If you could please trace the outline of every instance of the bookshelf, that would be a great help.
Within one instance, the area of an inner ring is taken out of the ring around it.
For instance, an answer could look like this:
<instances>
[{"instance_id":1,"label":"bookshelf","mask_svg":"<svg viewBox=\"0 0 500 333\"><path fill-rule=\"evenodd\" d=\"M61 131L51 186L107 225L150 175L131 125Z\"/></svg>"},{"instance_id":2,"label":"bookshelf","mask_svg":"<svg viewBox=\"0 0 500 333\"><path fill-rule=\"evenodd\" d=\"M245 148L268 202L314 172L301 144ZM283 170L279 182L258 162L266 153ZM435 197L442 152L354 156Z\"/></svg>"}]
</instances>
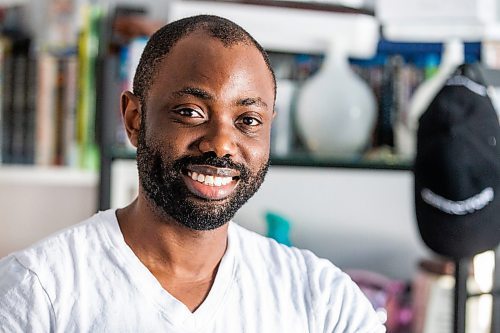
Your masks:
<instances>
[{"instance_id":1,"label":"bookshelf","mask_svg":"<svg viewBox=\"0 0 500 333\"><path fill-rule=\"evenodd\" d=\"M310 154L297 137L293 137L290 152L286 154L272 154L270 163L274 166L325 168L342 168L349 169L411 171L412 161L401 157L394 153L395 147L393 133L394 117L407 107L413 91L423 80L427 72L432 73L438 64L443 50L443 43L416 43L392 42L382 39L377 42L375 54L368 59L351 58L350 62L357 73L367 81L377 94L379 114L370 145L363 153L352 158L317 157ZM104 208L110 205L111 172L107 171L116 160L135 160L135 152L128 144L127 138L122 131L121 122L116 112L113 116L107 113L105 122L112 125L103 128L115 128L115 130L101 133L101 137L104 141L102 152L102 165L109 168L101 168L101 196L100 203ZM315 73L321 65L323 57L322 53L297 53L269 50L272 65L280 68L283 62L289 67L285 79L300 83ZM103 59L106 70L101 73L104 83L104 96L119 96L120 87L130 85L131 78L125 78L125 82L117 83L121 66L116 56ZM481 45L477 42L465 43L465 60L471 63L479 60ZM393 95L396 85L398 90L408 90L402 100L393 101ZM394 80L395 71L404 72L413 79L406 81ZM117 100L113 101L103 97L106 110L118 108ZM395 66L393 59L399 60ZM290 128L291 133L295 129Z\"/></svg>"},{"instance_id":2,"label":"bookshelf","mask_svg":"<svg viewBox=\"0 0 500 333\"><path fill-rule=\"evenodd\" d=\"M341 31L354 30L362 30L365 34L354 34L349 46L349 52L354 55L365 57L373 53L378 39L378 24L372 15L356 15L359 11L336 7L339 12L323 10L329 6L323 6L322 10L318 10L313 3L308 10L287 8L291 3L272 2L277 6L262 7L258 4L233 4L225 2L191 1L182 2L173 2L168 13L168 21L190 14L203 13L220 15L236 21L257 38L267 50L278 53L283 52L293 54L312 52L321 53L325 45L324 41ZM132 159L136 156L132 150L126 150L126 140L123 135L115 135L115 140L109 137L109 133L102 132L102 137L104 144L101 153L101 172L100 207L109 207L110 202L111 174L110 170L114 160ZM383 168L383 163L359 163L355 161L315 161L308 158L306 153L299 156L291 155L284 158L274 158L272 163L284 165L305 165L316 166L321 165L330 167L343 166L369 167L373 166ZM119 76L116 63L116 58L110 57L104 59L106 71L100 74L104 77L105 86L108 91L102 96L110 96L109 91L119 91L111 78L109 81L110 69L115 72L115 78ZM271 34L261 28L257 22L272 22L278 30ZM113 124L122 125L115 119L107 118ZM296 30L302 25L307 25L309 29ZM111 105L108 101L104 101L107 110ZM116 143L117 137L125 142ZM130 77L124 80L131 81ZM128 85L122 83L121 87Z\"/></svg>"},{"instance_id":3,"label":"bookshelf","mask_svg":"<svg viewBox=\"0 0 500 333\"><path fill-rule=\"evenodd\" d=\"M51 13L41 13L54 20L41 27L47 29L46 36L41 35L28 27L25 22L29 20L30 4L26 3L9 6L0 4L2 15L0 22L0 75L2 82L0 113L1 124L0 131L0 162L4 165L14 165L55 166L97 171L98 165L98 154L95 119L95 92L96 88L95 67L99 42L99 29L103 14L101 7L96 5L83 5L77 8L75 2L69 1L56 3L49 1L46 10Z\"/></svg>"},{"instance_id":4,"label":"bookshelf","mask_svg":"<svg viewBox=\"0 0 500 333\"><path fill-rule=\"evenodd\" d=\"M24 105L19 107L20 96L9 100L10 95L17 96L11 90L3 91L2 148L3 165L12 164L67 167L99 172L99 209L110 208L111 184L111 169L114 161L135 158L133 151L127 149L126 138L121 128L118 100L119 92L128 86L123 73L122 53L110 54L109 49L113 40L111 25L112 14L106 15L102 6L84 6L77 9L79 25L68 29L78 31L79 39L69 39L62 43L49 38L50 42L30 41L37 43L36 52L23 50L24 68L35 67L25 74L26 81L38 82L38 90L34 93L28 88L20 90ZM285 166L407 171L411 170L411 161L400 159L391 152L393 144L390 119L396 111L388 104L388 87L373 78L382 75L388 77L395 71L389 58L397 57L417 73L430 70L423 63L430 54L438 59L441 51L440 43L397 43L381 40L378 23L371 12L364 10L348 10L338 7L331 11L332 7L310 4L303 8L286 8L290 3L269 2L275 4L264 8L258 4L237 4L225 2L188 1L172 3L168 19L204 12L227 16L238 22L258 38L270 53L273 64L279 67L284 62L296 67L278 79L293 80L299 83L315 72L321 64L325 41L333 35L349 31L363 31L363 34L353 33L348 47L353 67L378 92L379 116L376 131L365 155L352 158L321 158L310 156L298 137L294 137L291 152L285 155L273 154L272 161L273 166ZM466 44L466 54L473 62L479 55L479 43ZM260 19L272 23L277 27L276 33L270 34L257 23ZM14 76L4 72L3 81L12 81ZM14 87L23 83L13 82L4 87ZM5 112L18 107L22 112ZM423 75L412 83L416 86L422 79ZM4 61L9 58L9 52L4 52ZM138 7L131 12L144 12ZM381 153L375 150L380 147L384 148ZM299 28L308 25L307 31ZM41 169L34 167L34 173ZM56 27L48 27L57 31Z\"/></svg>"},{"instance_id":5,"label":"bookshelf","mask_svg":"<svg viewBox=\"0 0 500 333\"><path fill-rule=\"evenodd\" d=\"M53 232L81 221L96 211L99 184L97 142L95 127L95 80L93 76L99 38L97 33L103 14L101 6L88 6L82 2L45 0L41 1L0 1L0 221L0 257L29 245Z\"/></svg>"},{"instance_id":6,"label":"bookshelf","mask_svg":"<svg viewBox=\"0 0 500 333\"><path fill-rule=\"evenodd\" d=\"M201 13L221 15L233 19L255 36L269 52L273 66L277 72L278 86L281 79L301 84L320 68L327 41L334 35L350 34L348 47L352 68L374 89L378 103L378 119L369 144L362 154L349 158L324 158L311 155L292 126L288 129L291 133L290 151L285 154L272 153L271 162L273 166L367 170L411 171L411 160L395 155L394 122L398 114L407 107L412 93L419 84L434 71L439 63L443 47L442 43L424 43L394 42L385 40L379 34L380 27L372 12L365 10L347 10L338 7L332 12L333 7L317 8L317 4L301 4L302 8L290 8L290 3L269 1L265 7L260 3L238 3L203 1L183 1L171 3L168 20ZM138 45L120 45L127 51L116 54L105 54L100 60L101 96L98 100L102 125L100 134L101 156L99 208L104 209L111 206L112 168L114 161L135 159L135 151L131 149L123 132L119 112L118 98L111 100L108 96L118 96L121 90L131 85L133 71L126 67L128 63L137 63L126 58L133 54L140 55L140 41L138 50L133 48ZM468 63L479 60L481 45L477 42L465 44L465 58ZM270 34L265 25L256 22L272 22L274 33ZM147 10L135 7L129 10L144 15ZM406 76L406 82L395 75ZM117 110L113 115L105 110ZM107 35L114 41L112 32Z\"/></svg>"}]
</instances>

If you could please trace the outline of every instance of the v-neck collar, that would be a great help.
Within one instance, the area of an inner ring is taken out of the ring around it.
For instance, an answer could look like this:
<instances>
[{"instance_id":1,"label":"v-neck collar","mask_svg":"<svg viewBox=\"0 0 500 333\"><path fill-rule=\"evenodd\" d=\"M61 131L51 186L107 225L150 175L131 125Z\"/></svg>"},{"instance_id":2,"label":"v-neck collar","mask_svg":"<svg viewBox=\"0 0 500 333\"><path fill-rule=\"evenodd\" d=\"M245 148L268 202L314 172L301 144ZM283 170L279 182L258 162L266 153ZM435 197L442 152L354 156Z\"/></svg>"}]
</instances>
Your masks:
<instances>
[{"instance_id":1,"label":"v-neck collar","mask_svg":"<svg viewBox=\"0 0 500 333\"><path fill-rule=\"evenodd\" d=\"M226 251L219 265L214 282L206 298L200 306L192 313L188 307L165 290L154 276L140 260L126 243L119 227L118 221L116 217L116 210L112 209L101 213L106 228L112 251L120 262L120 269L123 270L136 289L158 305L158 309L169 323L186 331L195 332L202 328L206 328L215 317L219 309L223 306L227 295L233 283L236 269L234 249L234 241L238 238L230 236L234 233L232 222L229 222L228 233L228 242Z\"/></svg>"}]
</instances>

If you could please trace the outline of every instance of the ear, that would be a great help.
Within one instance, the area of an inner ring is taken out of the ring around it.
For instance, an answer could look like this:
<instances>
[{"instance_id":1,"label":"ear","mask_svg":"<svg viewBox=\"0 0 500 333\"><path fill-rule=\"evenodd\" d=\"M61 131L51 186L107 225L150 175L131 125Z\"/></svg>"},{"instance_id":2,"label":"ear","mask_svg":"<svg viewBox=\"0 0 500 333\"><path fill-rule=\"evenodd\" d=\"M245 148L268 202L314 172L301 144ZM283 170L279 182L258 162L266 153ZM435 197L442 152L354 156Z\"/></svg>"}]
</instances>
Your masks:
<instances>
[{"instance_id":1,"label":"ear","mask_svg":"<svg viewBox=\"0 0 500 333\"><path fill-rule=\"evenodd\" d=\"M128 137L131 143L136 148L138 144L138 139L141 122L141 104L138 98L132 92L128 91L124 91L121 95L120 107L122 115L124 126Z\"/></svg>"}]
</instances>

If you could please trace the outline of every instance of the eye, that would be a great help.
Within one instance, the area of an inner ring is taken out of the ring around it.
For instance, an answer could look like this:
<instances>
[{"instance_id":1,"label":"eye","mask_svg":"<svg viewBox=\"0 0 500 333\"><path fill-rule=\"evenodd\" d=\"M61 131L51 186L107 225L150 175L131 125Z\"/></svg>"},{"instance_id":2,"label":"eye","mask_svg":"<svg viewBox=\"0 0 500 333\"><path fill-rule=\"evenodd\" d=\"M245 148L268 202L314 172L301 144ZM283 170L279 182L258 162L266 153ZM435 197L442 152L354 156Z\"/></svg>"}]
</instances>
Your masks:
<instances>
[{"instance_id":1,"label":"eye","mask_svg":"<svg viewBox=\"0 0 500 333\"><path fill-rule=\"evenodd\" d=\"M262 124L262 121L254 117L248 116L246 116L239 119L238 123L244 124L242 125L253 127L258 126Z\"/></svg>"},{"instance_id":2,"label":"eye","mask_svg":"<svg viewBox=\"0 0 500 333\"><path fill-rule=\"evenodd\" d=\"M260 129L261 129L263 124L263 120L261 119L260 115L256 114L247 114L249 113L242 115L235 121L236 126L240 131L249 135L258 133Z\"/></svg>"},{"instance_id":3,"label":"eye","mask_svg":"<svg viewBox=\"0 0 500 333\"><path fill-rule=\"evenodd\" d=\"M185 117L194 118L203 118L202 112L191 108L178 108L180 109L175 109L174 111L181 116Z\"/></svg>"},{"instance_id":4,"label":"eye","mask_svg":"<svg viewBox=\"0 0 500 333\"><path fill-rule=\"evenodd\" d=\"M182 105L175 108L171 109L170 113L170 117L173 122L186 125L187 126L195 126L200 124L206 121L206 115L204 111L200 108L196 106L186 105Z\"/></svg>"}]
</instances>

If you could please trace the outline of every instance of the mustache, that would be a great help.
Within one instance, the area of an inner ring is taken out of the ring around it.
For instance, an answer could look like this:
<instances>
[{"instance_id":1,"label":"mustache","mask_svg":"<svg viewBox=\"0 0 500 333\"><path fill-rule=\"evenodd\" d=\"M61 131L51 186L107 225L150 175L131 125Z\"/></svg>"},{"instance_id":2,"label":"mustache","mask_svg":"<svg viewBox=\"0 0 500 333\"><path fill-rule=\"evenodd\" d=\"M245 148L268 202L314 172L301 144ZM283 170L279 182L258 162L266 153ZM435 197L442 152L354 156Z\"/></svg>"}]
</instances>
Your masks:
<instances>
[{"instance_id":1,"label":"mustache","mask_svg":"<svg viewBox=\"0 0 500 333\"><path fill-rule=\"evenodd\" d=\"M247 167L243 164L232 161L229 156L217 157L214 152L207 152L202 155L198 156L186 156L179 159L175 161L174 165L174 169L179 170L185 169L189 165L194 164L203 165L207 165L220 168L225 168L238 170L240 173L240 178L246 179L249 176L250 172Z\"/></svg>"}]
</instances>

